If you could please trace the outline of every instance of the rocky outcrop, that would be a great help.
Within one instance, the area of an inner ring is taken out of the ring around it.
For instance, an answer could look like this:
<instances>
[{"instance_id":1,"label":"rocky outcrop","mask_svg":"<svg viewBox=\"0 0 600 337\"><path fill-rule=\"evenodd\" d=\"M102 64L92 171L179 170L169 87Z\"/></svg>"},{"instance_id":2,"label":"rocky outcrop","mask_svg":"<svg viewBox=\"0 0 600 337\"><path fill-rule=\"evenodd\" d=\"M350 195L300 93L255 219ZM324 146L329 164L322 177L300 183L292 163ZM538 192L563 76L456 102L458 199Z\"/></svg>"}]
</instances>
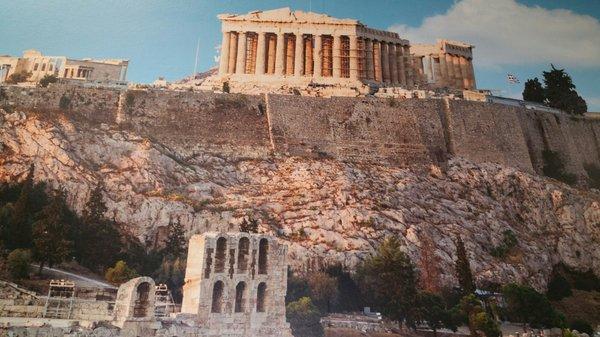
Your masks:
<instances>
[{"instance_id":1,"label":"rocky outcrop","mask_svg":"<svg viewBox=\"0 0 600 337\"><path fill-rule=\"evenodd\" d=\"M454 283L452 264L455 248L453 240L457 234L463 237L478 280L489 282L527 281L539 288L545 287L552 266L561 262L577 269L592 269L600 276L600 194L596 191L578 190L556 181L493 164L474 164L460 158L451 159L446 167L428 166L401 167L370 162L345 162L328 158L316 159L282 156L252 159L199 150L184 156L161 144L129 131L112 126L95 124L60 114L7 113L0 112L0 181L14 181L23 178L30 163L35 163L35 179L66 190L69 203L78 211L82 210L92 188L103 180L109 219L115 218L129 232L150 245L160 242L170 221L180 220L190 234L213 230L237 230L237 225L247 216L259 219L261 231L273 233L290 244L290 257L297 268L336 261L352 266L374 249L383 238L392 234L402 238L407 252L415 261L419 260L425 240L433 243L434 252L439 258L444 282ZM518 243L504 258L493 257L490 253L493 247L500 245L506 230L514 231Z\"/></svg>"}]
</instances>

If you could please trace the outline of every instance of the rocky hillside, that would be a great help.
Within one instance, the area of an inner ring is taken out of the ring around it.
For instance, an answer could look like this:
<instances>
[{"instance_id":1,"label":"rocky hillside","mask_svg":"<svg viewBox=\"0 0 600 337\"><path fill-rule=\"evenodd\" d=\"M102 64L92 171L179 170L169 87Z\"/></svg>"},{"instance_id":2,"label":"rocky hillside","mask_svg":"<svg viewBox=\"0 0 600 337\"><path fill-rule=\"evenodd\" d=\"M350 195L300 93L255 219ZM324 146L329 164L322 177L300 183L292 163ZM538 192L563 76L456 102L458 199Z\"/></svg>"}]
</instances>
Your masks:
<instances>
[{"instance_id":1,"label":"rocky hillside","mask_svg":"<svg viewBox=\"0 0 600 337\"><path fill-rule=\"evenodd\" d=\"M575 189L558 182L493 164L476 165L459 158L452 159L446 167L419 167L403 168L371 163L352 163L333 160L286 157L273 157L261 160L216 155L201 151L185 158L166 147L128 131L103 125L99 127L80 119L61 114L47 115L19 112L7 113L0 109L0 181L14 181L23 178L31 162L35 164L35 178L66 190L71 205L80 212L92 188L103 180L109 217L115 219L129 232L150 245L160 242L169 221L179 220L191 234L211 230L235 230L244 217L251 216L260 221L262 231L273 233L290 243L290 258L297 267L335 261L353 265L388 235L398 235L405 241L407 251L415 261L419 260L424 241L431 242L440 261L445 282L454 282L451 265L455 250L453 239L458 234L462 236L471 257L474 270L479 281L503 282L527 280L540 289L544 287L553 265L561 262L578 269L592 268L600 276L600 193ZM506 230L513 230L518 244L503 257L493 257L490 253L494 247L501 245Z\"/></svg>"}]
</instances>

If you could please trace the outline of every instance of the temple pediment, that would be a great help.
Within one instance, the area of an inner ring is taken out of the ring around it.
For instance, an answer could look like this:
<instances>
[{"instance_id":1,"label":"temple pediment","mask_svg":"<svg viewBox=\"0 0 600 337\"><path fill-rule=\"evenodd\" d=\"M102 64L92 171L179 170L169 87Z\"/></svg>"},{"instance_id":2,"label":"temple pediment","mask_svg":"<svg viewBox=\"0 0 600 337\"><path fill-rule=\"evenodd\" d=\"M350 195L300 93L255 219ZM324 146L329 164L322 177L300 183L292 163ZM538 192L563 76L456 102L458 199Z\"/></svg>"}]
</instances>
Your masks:
<instances>
[{"instance_id":1,"label":"temple pediment","mask_svg":"<svg viewBox=\"0 0 600 337\"><path fill-rule=\"evenodd\" d=\"M356 25L361 23L357 20L353 19L342 19L334 18L329 15L311 12L298 11L293 11L288 7L264 11L253 11L246 14L237 15L235 14L222 14L218 16L219 19L227 21L249 21L272 22L295 22L304 23L327 24L343 24Z\"/></svg>"}]
</instances>

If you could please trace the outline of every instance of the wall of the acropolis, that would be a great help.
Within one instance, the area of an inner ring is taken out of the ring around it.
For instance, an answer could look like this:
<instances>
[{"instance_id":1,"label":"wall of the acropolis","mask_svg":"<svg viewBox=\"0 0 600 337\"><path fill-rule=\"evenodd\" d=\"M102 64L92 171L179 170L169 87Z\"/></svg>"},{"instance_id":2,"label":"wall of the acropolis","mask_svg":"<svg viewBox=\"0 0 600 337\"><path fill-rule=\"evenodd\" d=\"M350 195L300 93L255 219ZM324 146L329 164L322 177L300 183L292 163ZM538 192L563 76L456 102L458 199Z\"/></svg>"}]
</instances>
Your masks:
<instances>
[{"instance_id":1,"label":"wall of the acropolis","mask_svg":"<svg viewBox=\"0 0 600 337\"><path fill-rule=\"evenodd\" d=\"M240 157L264 158L272 154L356 160L386 161L401 165L443 162L449 155L458 155L477 162L489 161L540 172L543 166L542 151L546 149L560 153L569 171L584 177L583 165L587 163L600 164L600 121L572 117L490 103L435 99L327 98L282 95L254 96L250 95L140 90L121 92L110 90L73 88L57 86L49 89L8 87L4 88L4 98L0 104L10 110L30 110L45 113L65 113L87 122L106 124L132 130L144 137L156 140L172 149L182 157L192 155L199 149ZM58 106L62 96L69 98L71 108L64 110Z\"/></svg>"}]
</instances>

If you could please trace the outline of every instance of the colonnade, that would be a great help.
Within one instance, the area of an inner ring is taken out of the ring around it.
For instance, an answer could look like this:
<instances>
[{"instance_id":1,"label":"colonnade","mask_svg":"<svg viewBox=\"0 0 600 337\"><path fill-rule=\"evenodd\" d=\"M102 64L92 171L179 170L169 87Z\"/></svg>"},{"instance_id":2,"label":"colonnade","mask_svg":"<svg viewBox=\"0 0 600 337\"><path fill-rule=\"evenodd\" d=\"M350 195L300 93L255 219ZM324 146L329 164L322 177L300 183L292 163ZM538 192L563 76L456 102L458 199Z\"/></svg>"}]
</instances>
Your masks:
<instances>
[{"instance_id":1,"label":"colonnade","mask_svg":"<svg viewBox=\"0 0 600 337\"><path fill-rule=\"evenodd\" d=\"M260 32L228 31L223 33L220 58L219 74L245 74L324 78L345 78L367 82L375 82L390 85L412 86L409 46L398 42L373 39L359 36Z\"/></svg>"},{"instance_id":2,"label":"colonnade","mask_svg":"<svg viewBox=\"0 0 600 337\"><path fill-rule=\"evenodd\" d=\"M437 86L444 87L451 87L465 89L476 89L475 77L472 60L462 55L456 55L448 53L442 53L444 54L423 56L418 71L423 74L424 79L431 79Z\"/></svg>"}]
</instances>

